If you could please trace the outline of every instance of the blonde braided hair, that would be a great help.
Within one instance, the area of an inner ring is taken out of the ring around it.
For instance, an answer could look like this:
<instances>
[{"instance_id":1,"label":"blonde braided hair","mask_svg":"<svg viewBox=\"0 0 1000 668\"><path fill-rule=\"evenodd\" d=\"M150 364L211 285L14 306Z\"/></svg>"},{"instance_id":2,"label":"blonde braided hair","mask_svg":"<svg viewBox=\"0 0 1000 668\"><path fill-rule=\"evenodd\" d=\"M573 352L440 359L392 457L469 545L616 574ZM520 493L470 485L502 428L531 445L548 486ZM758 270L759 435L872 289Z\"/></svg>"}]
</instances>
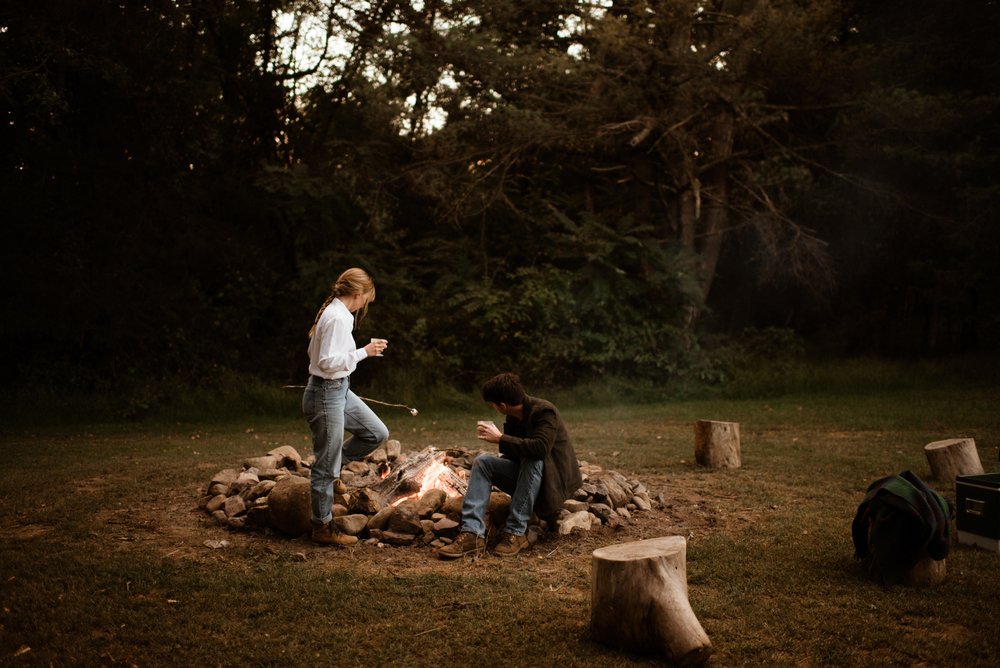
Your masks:
<instances>
[{"instance_id":1,"label":"blonde braided hair","mask_svg":"<svg viewBox=\"0 0 1000 668\"><path fill-rule=\"evenodd\" d=\"M371 293L371 297L365 303L355 314L355 327L357 327L367 314L368 305L375 299L375 288L373 279L367 272L359 268L350 268L342 273L331 286L331 292L318 311L308 335L311 338L315 332L316 327L323 312L332 302L336 297L349 296Z\"/></svg>"}]
</instances>

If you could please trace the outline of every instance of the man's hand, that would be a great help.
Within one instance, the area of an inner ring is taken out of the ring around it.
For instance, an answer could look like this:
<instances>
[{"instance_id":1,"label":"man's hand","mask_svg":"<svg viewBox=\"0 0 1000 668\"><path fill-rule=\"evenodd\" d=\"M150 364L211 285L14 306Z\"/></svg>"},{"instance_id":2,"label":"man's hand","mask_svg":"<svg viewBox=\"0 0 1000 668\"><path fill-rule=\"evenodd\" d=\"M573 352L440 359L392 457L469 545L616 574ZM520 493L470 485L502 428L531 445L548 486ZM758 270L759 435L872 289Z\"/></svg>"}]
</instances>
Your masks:
<instances>
[{"instance_id":1,"label":"man's hand","mask_svg":"<svg viewBox=\"0 0 1000 668\"><path fill-rule=\"evenodd\" d=\"M491 443L498 444L502 435L502 433L493 422L487 421L478 421L476 429L478 438Z\"/></svg>"}]
</instances>

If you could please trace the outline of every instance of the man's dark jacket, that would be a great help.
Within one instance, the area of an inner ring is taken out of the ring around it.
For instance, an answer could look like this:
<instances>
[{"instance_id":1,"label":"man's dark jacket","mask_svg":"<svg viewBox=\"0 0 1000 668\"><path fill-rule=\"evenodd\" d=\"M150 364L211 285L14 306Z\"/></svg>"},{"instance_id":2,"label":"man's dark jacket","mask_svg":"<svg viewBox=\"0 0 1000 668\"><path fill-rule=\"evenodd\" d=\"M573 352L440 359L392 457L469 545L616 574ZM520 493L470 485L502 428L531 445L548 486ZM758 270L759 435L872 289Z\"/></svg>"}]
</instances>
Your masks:
<instances>
[{"instance_id":1,"label":"man's dark jacket","mask_svg":"<svg viewBox=\"0 0 1000 668\"><path fill-rule=\"evenodd\" d=\"M534 506L535 513L542 516L554 513L560 509L564 501L580 488L583 482L577 457L565 425L556 407L544 399L526 396L523 402L523 419L519 420L510 416L506 419L498 450L502 455L514 459L544 459L544 467L540 490Z\"/></svg>"}]
</instances>

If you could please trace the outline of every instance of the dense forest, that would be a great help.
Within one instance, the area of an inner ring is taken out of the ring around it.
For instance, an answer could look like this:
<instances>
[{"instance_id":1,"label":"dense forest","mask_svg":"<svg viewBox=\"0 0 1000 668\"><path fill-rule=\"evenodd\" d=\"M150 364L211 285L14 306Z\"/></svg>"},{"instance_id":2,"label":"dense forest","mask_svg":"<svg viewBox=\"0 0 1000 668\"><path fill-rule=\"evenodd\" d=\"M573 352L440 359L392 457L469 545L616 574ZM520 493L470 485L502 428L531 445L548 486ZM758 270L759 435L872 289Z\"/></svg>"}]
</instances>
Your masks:
<instances>
[{"instance_id":1,"label":"dense forest","mask_svg":"<svg viewBox=\"0 0 1000 668\"><path fill-rule=\"evenodd\" d=\"M515 368L539 384L575 384L608 376L660 382L689 373L722 380L724 356L754 346L776 357L802 348L830 354L933 355L996 349L1000 339L1000 228L994 218L1000 199L1000 3L990 0L531 0L150 0L36 0L5 3L0 12L0 194L3 200L1 345L9 352L0 383L102 389L142 379L202 383L232 372L281 383L305 379L307 330L333 279L348 266L363 266L375 276L378 297L357 336L389 338L393 355L382 382L471 386L495 371Z\"/></svg>"}]
</instances>

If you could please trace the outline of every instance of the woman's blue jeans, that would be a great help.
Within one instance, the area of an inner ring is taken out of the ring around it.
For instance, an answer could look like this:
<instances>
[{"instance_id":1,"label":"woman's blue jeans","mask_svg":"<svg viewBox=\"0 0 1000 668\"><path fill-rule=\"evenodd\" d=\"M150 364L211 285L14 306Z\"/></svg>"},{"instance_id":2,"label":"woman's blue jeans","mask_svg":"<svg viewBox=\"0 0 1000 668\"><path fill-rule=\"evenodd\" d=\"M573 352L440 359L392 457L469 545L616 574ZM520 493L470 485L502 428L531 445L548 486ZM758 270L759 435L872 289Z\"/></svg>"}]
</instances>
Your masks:
<instances>
[{"instance_id":1,"label":"woman's blue jeans","mask_svg":"<svg viewBox=\"0 0 1000 668\"><path fill-rule=\"evenodd\" d=\"M388 429L373 411L350 390L348 377L330 380L311 375L303 395L302 408L311 430L315 457L310 479L312 522L322 525L332 520L333 490L333 481L339 477L343 460L352 461L361 459L376 449L389 435ZM352 435L345 443L344 434L346 430Z\"/></svg>"},{"instance_id":2,"label":"woman's blue jeans","mask_svg":"<svg viewBox=\"0 0 1000 668\"><path fill-rule=\"evenodd\" d=\"M504 530L515 535L524 535L531 517L535 500L540 490L544 461L529 459L515 460L482 453L474 460L462 509L462 531L470 532L482 537L486 535L485 518L493 485L512 496L507 522Z\"/></svg>"}]
</instances>

